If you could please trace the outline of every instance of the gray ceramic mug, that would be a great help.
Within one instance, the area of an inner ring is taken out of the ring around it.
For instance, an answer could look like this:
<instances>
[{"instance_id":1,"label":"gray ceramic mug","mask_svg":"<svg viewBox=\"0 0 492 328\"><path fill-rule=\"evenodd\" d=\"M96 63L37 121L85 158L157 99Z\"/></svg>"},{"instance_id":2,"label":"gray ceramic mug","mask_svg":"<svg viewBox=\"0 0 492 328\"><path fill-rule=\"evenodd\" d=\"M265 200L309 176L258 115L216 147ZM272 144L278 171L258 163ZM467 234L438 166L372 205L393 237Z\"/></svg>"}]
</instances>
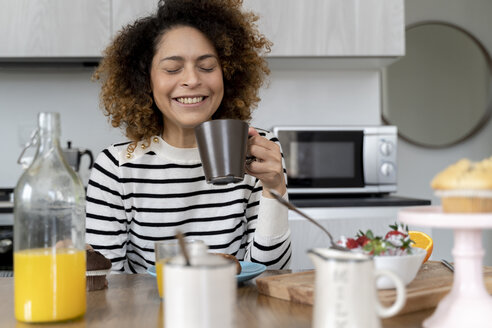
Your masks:
<instances>
[{"instance_id":1,"label":"gray ceramic mug","mask_svg":"<svg viewBox=\"0 0 492 328\"><path fill-rule=\"evenodd\" d=\"M195 134L205 176L207 183L218 184L237 183L243 180L244 176L247 150L248 131L249 125L244 121L232 119L221 119L217 120L206 121L195 127Z\"/></svg>"}]
</instances>

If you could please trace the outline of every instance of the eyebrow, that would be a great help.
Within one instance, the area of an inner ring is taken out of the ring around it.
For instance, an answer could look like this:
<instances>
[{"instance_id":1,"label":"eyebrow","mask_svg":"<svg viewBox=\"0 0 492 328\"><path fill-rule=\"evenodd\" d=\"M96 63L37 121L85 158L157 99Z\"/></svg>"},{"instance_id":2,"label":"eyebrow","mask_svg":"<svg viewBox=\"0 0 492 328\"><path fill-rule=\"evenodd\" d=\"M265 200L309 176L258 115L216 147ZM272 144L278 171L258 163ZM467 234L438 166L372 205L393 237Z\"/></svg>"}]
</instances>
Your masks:
<instances>
[{"instance_id":1,"label":"eyebrow","mask_svg":"<svg viewBox=\"0 0 492 328\"><path fill-rule=\"evenodd\" d=\"M177 61L185 61L185 59L183 57L179 56L170 56L168 57L163 58L158 62L168 61L166 60ZM197 61L202 61L209 58L213 58L218 59L217 56L216 56L212 54L206 54L199 56L197 59Z\"/></svg>"}]
</instances>

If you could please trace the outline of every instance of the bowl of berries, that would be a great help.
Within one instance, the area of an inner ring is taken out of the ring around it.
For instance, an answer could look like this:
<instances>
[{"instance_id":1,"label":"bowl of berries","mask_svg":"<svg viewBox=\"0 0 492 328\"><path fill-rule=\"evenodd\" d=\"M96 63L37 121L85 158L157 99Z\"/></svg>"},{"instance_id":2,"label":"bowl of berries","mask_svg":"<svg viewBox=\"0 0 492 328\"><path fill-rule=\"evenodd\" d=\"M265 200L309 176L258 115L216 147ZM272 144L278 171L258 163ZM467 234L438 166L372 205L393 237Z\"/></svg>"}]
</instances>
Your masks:
<instances>
[{"instance_id":1,"label":"bowl of berries","mask_svg":"<svg viewBox=\"0 0 492 328\"><path fill-rule=\"evenodd\" d=\"M371 230L364 231L359 231L354 238L347 238L343 236L336 243L348 248L355 252L359 252L373 256L375 269L382 269L391 271L398 275L404 284L407 285L414 280L421 266L429 257L432 252L432 240L429 236L422 232L414 231L408 231L408 226L395 224L390 226L391 229L383 236L375 236ZM386 277L379 277L376 284L378 289L388 289L395 288L393 281Z\"/></svg>"}]
</instances>

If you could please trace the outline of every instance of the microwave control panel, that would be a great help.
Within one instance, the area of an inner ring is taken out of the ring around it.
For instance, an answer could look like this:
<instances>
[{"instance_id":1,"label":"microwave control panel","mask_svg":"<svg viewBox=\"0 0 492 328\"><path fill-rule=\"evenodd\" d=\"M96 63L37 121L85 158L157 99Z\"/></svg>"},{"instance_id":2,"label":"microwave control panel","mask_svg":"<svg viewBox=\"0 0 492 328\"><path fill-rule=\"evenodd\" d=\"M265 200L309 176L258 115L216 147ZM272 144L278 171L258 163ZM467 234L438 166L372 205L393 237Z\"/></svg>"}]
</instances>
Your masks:
<instances>
[{"instance_id":1,"label":"microwave control panel","mask_svg":"<svg viewBox=\"0 0 492 328\"><path fill-rule=\"evenodd\" d=\"M386 185L390 188L396 188L397 178L397 136L396 131L389 130L385 134L383 130L375 134L366 134L364 137L364 170L365 180L366 184Z\"/></svg>"}]
</instances>

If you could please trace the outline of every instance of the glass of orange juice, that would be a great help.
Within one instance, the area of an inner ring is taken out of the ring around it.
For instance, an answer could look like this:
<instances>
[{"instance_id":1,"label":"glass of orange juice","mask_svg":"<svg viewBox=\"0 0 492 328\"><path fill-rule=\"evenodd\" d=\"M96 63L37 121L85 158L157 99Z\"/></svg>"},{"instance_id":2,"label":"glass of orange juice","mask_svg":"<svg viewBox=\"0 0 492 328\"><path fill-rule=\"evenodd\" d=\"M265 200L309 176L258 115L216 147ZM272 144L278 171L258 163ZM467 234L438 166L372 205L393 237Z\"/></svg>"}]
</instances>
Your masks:
<instances>
[{"instance_id":1,"label":"glass of orange juice","mask_svg":"<svg viewBox=\"0 0 492 328\"><path fill-rule=\"evenodd\" d=\"M174 257L180 254L181 252L179 244L177 240L170 240L168 241L158 241L154 243L155 257L155 262L157 282L158 290L160 298L163 298L164 292L164 282L163 275L165 263L169 261ZM198 256L207 253L207 246L203 241L199 240L185 240L185 245L190 256Z\"/></svg>"}]
</instances>

